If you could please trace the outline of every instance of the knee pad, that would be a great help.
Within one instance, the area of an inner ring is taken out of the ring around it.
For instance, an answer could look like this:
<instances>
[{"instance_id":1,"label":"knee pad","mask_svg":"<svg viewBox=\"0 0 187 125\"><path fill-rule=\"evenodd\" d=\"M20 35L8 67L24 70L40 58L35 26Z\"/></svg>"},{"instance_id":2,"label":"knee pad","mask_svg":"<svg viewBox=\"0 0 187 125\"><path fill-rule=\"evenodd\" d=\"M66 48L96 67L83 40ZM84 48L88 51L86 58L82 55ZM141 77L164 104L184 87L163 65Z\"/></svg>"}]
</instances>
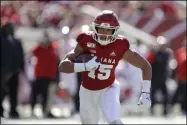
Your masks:
<instances>
[{"instance_id":1,"label":"knee pad","mask_svg":"<svg viewBox=\"0 0 187 125\"><path fill-rule=\"evenodd\" d=\"M120 120L115 120L109 123L110 124L123 124L121 120L119 119Z\"/></svg>"}]
</instances>

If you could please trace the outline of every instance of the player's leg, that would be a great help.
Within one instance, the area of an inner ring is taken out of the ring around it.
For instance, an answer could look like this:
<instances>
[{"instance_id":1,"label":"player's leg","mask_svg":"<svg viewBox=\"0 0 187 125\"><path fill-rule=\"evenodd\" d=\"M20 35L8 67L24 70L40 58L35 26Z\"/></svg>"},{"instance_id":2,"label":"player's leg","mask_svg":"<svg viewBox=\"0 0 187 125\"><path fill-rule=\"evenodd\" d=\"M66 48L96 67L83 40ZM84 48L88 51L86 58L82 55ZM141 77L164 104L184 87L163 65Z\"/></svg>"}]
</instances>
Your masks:
<instances>
[{"instance_id":1,"label":"player's leg","mask_svg":"<svg viewBox=\"0 0 187 125\"><path fill-rule=\"evenodd\" d=\"M118 82L116 80L115 83L110 87L105 90L102 94L100 98L100 102L101 110L103 114L104 117L109 124L122 124L121 120L120 119L120 103L119 98L120 90L120 86Z\"/></svg>"},{"instance_id":2,"label":"player's leg","mask_svg":"<svg viewBox=\"0 0 187 125\"><path fill-rule=\"evenodd\" d=\"M97 91L91 91L86 89L82 86L81 85L79 94L80 100L80 116L82 124L98 124L100 116L100 114L98 106L99 92L97 94Z\"/></svg>"}]
</instances>

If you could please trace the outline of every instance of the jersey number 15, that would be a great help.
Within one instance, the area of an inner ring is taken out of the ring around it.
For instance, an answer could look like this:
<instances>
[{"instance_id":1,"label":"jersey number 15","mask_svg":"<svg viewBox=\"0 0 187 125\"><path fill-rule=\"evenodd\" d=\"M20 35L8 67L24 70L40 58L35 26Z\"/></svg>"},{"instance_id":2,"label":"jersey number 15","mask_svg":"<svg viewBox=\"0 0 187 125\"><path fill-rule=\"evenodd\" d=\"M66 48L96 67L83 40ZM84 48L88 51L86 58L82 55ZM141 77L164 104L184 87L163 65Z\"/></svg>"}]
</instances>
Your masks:
<instances>
[{"instance_id":1,"label":"jersey number 15","mask_svg":"<svg viewBox=\"0 0 187 125\"><path fill-rule=\"evenodd\" d=\"M105 80L109 78L111 73L111 69L113 68L113 65L100 64L100 65L99 69L98 69L100 73L97 74L96 75L95 70L89 71L88 76L93 79L97 78L96 77L100 80Z\"/></svg>"}]
</instances>

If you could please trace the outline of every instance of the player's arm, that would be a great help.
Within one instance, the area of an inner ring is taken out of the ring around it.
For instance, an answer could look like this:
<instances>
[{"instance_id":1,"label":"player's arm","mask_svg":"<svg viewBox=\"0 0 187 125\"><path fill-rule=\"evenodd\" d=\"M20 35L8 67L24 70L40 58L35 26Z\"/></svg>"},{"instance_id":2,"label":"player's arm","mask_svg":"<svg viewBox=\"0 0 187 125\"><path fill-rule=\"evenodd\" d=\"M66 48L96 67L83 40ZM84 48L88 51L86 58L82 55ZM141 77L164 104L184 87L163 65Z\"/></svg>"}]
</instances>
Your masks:
<instances>
[{"instance_id":1,"label":"player's arm","mask_svg":"<svg viewBox=\"0 0 187 125\"><path fill-rule=\"evenodd\" d=\"M138 68L140 68L142 71L143 83L141 84L142 86L142 93L138 102L138 105L142 107L149 108L151 105L150 93L151 83L152 74L152 70L151 66L147 60L142 57L137 53L129 49L128 49L126 53L124 55L124 59L127 61L131 64Z\"/></svg>"},{"instance_id":2,"label":"player's arm","mask_svg":"<svg viewBox=\"0 0 187 125\"><path fill-rule=\"evenodd\" d=\"M76 58L77 57L81 54L85 52L84 51L80 45L78 43L77 45L74 50L73 50L66 55L64 59L64 61L63 59L59 65L59 68L58 68L60 72L69 73L78 72L89 71L93 69L96 69L98 67L100 63L96 62L96 57L94 57L89 61L85 63L74 63L74 61Z\"/></svg>"},{"instance_id":3,"label":"player's arm","mask_svg":"<svg viewBox=\"0 0 187 125\"><path fill-rule=\"evenodd\" d=\"M76 49L74 49L68 53L65 57L60 63L58 69L60 72L69 73L73 73L74 71L74 65L73 61L74 61L76 57L83 53L84 51L78 43L75 48Z\"/></svg>"},{"instance_id":4,"label":"player's arm","mask_svg":"<svg viewBox=\"0 0 187 125\"><path fill-rule=\"evenodd\" d=\"M142 91L147 92L149 93L150 91L151 82L152 74L152 70L151 66L147 60L142 57L136 52L132 51L133 50L128 49L126 53L124 55L124 59L131 64L136 67L141 69L142 71L142 77L144 82L142 86Z\"/></svg>"}]
</instances>

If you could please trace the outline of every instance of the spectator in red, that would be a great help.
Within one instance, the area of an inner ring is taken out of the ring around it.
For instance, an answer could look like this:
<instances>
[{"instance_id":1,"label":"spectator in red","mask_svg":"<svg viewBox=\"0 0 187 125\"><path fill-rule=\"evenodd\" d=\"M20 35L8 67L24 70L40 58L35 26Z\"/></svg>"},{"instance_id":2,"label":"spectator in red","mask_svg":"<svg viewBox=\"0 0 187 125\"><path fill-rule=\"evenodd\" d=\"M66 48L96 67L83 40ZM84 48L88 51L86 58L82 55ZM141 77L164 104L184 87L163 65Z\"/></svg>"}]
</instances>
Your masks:
<instances>
[{"instance_id":1,"label":"spectator in red","mask_svg":"<svg viewBox=\"0 0 187 125\"><path fill-rule=\"evenodd\" d=\"M15 12L14 8L13 8L12 4L7 4L9 5L4 5L6 6L2 7L1 13L1 16L11 17Z\"/></svg>"},{"instance_id":2,"label":"spectator in red","mask_svg":"<svg viewBox=\"0 0 187 125\"><path fill-rule=\"evenodd\" d=\"M42 99L42 105L44 114L47 115L46 113L47 109L46 105L48 100L48 91L49 85L51 82L56 80L58 63L59 58L56 50L56 47L50 42L49 37L46 31L44 33L44 38L36 48L32 51L33 55L37 58L37 62L35 66L35 72L34 70L35 79L33 83L32 84L32 94L31 98L32 112L37 101L37 96L40 95Z\"/></svg>"},{"instance_id":3,"label":"spectator in red","mask_svg":"<svg viewBox=\"0 0 187 125\"><path fill-rule=\"evenodd\" d=\"M186 114L186 62L187 64L186 59L186 45L185 45L179 49L176 53L176 60L178 65L176 71L176 79L178 83L178 85L173 97L171 103L173 105L179 100L181 107L182 114Z\"/></svg>"},{"instance_id":4,"label":"spectator in red","mask_svg":"<svg viewBox=\"0 0 187 125\"><path fill-rule=\"evenodd\" d=\"M17 24L21 24L20 19L20 15L17 13L12 4L7 4L9 5L5 5L2 9L1 12L1 17L5 17L9 19L12 23Z\"/></svg>"}]
</instances>

